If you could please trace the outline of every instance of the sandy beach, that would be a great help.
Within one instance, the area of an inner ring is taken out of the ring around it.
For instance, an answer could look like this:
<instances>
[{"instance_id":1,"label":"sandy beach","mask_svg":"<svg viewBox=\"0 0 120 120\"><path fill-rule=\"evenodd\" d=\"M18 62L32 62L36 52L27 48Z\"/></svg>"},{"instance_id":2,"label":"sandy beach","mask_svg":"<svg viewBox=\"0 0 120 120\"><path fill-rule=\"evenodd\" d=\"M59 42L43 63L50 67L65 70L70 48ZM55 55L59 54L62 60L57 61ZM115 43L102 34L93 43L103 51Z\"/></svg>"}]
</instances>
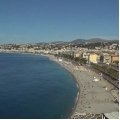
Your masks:
<instances>
[{"instance_id":1,"label":"sandy beach","mask_svg":"<svg viewBox=\"0 0 120 120\"><path fill-rule=\"evenodd\" d=\"M115 87L111 85L111 84L102 78L102 80L100 80L101 76L93 71L89 69L86 69L82 66L78 68L78 67L72 64L67 64L63 61L59 62L57 59L49 58L52 60L56 62L66 69L67 70L73 75L79 86L79 90L78 97L77 102L70 118L75 118L75 115L85 113L98 114L105 113L109 113L114 111L118 111L119 110L119 106L118 104L113 101L115 101L115 97L112 95L110 91ZM94 79L98 79L100 81L93 81Z\"/></svg>"}]
</instances>

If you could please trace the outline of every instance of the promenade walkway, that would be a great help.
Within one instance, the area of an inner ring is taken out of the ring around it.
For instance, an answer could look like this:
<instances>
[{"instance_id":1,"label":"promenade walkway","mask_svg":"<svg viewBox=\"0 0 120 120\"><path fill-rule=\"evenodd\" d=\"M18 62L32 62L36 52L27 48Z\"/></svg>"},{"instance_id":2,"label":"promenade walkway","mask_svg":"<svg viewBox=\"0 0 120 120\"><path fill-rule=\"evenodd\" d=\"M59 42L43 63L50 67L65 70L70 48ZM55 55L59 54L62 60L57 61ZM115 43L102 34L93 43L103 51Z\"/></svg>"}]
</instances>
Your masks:
<instances>
[{"instance_id":1,"label":"promenade walkway","mask_svg":"<svg viewBox=\"0 0 120 120\"><path fill-rule=\"evenodd\" d=\"M104 79L100 80L101 76L95 72L88 68L87 69L83 67L82 69L76 67L76 65L72 64L65 64L65 62L64 61L60 62L56 59L53 61L55 61L70 72L75 78L75 79L79 85L80 89L79 94L79 98L77 102L77 104L72 114L71 118L74 118L76 116L76 112L78 114L85 113L94 114L109 113L115 111L119 111L119 105L114 101L116 100L112 94L110 93L110 89L112 88L111 84L103 78ZM94 78L100 79L98 80L100 81L94 81L93 83ZM106 88L107 86L107 90ZM80 117L79 119L81 119Z\"/></svg>"}]
</instances>

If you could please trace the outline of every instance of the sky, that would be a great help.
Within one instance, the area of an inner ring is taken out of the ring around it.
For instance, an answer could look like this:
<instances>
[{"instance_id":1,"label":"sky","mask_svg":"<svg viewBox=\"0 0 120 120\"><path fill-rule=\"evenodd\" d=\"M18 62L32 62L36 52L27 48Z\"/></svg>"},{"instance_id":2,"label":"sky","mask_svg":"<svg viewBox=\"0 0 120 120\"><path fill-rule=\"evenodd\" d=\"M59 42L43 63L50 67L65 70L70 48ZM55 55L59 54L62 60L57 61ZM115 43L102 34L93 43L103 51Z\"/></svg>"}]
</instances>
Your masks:
<instances>
[{"instance_id":1,"label":"sky","mask_svg":"<svg viewBox=\"0 0 120 120\"><path fill-rule=\"evenodd\" d=\"M119 39L119 0L0 0L0 44L5 44L12 43L16 44L33 43L45 42L64 41L71 41L77 39L89 39L93 38L112 39Z\"/></svg>"}]
</instances>

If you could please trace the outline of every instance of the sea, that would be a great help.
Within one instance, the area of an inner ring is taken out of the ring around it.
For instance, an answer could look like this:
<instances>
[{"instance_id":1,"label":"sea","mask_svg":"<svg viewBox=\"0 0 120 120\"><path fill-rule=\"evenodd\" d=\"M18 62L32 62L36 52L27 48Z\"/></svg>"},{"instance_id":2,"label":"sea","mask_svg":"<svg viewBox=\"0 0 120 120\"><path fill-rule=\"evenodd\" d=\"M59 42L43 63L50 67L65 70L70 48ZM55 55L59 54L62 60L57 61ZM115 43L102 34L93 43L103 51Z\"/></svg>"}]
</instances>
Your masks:
<instances>
[{"instance_id":1,"label":"sea","mask_svg":"<svg viewBox=\"0 0 120 120\"><path fill-rule=\"evenodd\" d=\"M30 54L8 53L0 53L0 119L64 119L68 118L75 104L78 91L77 83L75 81L71 74L62 67L56 63L52 61L49 60L48 57L38 55Z\"/></svg>"}]
</instances>

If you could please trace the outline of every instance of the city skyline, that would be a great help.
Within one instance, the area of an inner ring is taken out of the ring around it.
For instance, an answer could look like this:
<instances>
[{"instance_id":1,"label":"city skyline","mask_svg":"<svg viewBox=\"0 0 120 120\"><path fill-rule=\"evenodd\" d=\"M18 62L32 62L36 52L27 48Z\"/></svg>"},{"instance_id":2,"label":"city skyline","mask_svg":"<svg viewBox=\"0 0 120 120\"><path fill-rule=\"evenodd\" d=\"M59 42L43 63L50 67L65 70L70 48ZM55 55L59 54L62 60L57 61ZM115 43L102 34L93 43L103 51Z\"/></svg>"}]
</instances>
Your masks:
<instances>
[{"instance_id":1,"label":"city skyline","mask_svg":"<svg viewBox=\"0 0 120 120\"><path fill-rule=\"evenodd\" d=\"M119 39L119 0L58 0L23 0L18 0L20 1L12 0L1 0L0 3L0 29L0 44L15 43L17 44L22 43L32 43L45 42L64 41L68 42L79 38L86 39L96 38L109 39L109 40L114 39Z\"/></svg>"}]
</instances>

